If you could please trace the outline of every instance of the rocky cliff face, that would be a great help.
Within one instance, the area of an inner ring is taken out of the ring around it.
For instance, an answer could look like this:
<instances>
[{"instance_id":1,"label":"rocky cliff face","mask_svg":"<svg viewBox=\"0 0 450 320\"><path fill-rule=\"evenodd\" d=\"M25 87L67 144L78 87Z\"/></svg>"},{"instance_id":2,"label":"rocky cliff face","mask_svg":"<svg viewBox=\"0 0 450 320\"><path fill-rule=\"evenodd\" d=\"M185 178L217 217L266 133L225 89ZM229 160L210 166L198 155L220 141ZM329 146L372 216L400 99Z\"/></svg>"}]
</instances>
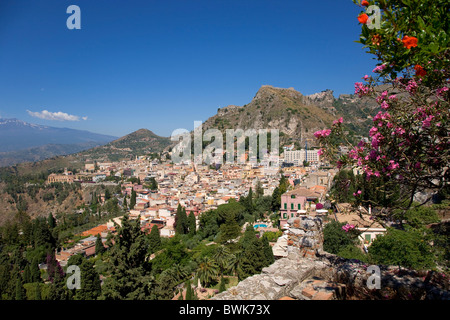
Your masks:
<instances>
[{"instance_id":1,"label":"rocky cliff face","mask_svg":"<svg viewBox=\"0 0 450 320\"><path fill-rule=\"evenodd\" d=\"M374 114L376 105L369 100L360 99L351 95L342 95L338 98L334 98L333 91L329 90L306 96L292 88L279 88L264 84L257 92L251 102L243 106L232 105L219 109L216 115L205 121L203 129L215 128L223 131L227 129L278 129L280 133L280 145L286 144L297 143L297 147L303 146L307 140L311 147L315 142L314 132L331 126L332 122L340 116L344 116L344 124L352 134L368 134L370 117Z\"/></svg>"}]
</instances>

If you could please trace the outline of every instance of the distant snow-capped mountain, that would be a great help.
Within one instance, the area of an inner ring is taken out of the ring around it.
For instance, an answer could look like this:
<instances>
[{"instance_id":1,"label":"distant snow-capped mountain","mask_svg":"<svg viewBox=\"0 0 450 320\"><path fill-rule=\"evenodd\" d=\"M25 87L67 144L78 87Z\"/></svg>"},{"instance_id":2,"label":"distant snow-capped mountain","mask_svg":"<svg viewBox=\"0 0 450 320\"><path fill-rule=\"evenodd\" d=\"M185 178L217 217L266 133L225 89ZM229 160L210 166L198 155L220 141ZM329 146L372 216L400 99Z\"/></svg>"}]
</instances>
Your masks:
<instances>
[{"instance_id":1,"label":"distant snow-capped mountain","mask_svg":"<svg viewBox=\"0 0 450 320\"><path fill-rule=\"evenodd\" d=\"M21 150L33 147L37 147L49 144L68 144L91 143L93 142L101 144L105 144L118 138L117 137L89 132L90 131L79 130L67 128L61 128L39 125L25 122L16 118L10 119L0 118L0 152L5 152Z\"/></svg>"}]
</instances>

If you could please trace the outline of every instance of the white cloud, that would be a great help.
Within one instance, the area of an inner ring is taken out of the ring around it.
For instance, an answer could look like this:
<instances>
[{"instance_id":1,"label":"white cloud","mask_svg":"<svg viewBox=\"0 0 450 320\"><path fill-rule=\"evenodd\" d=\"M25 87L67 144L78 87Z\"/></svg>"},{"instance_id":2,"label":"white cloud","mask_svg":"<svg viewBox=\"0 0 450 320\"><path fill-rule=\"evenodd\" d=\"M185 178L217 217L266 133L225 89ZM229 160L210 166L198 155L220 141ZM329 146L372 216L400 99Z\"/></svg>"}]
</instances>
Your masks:
<instances>
[{"instance_id":1,"label":"white cloud","mask_svg":"<svg viewBox=\"0 0 450 320\"><path fill-rule=\"evenodd\" d=\"M80 117L75 115L71 115L60 111L58 112L50 112L46 110L44 110L40 112L33 112L29 110L27 110L27 111L30 116L46 120L63 121L79 121ZM87 117L82 117L83 120L87 120Z\"/></svg>"}]
</instances>

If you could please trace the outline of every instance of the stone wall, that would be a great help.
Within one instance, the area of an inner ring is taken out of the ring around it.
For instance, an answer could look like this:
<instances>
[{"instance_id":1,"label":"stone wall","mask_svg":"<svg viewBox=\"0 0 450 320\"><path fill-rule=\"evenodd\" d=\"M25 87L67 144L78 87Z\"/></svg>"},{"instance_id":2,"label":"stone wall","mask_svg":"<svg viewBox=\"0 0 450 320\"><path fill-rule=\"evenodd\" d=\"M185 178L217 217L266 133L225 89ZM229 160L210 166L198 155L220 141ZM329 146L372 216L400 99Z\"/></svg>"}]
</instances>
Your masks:
<instances>
[{"instance_id":1,"label":"stone wall","mask_svg":"<svg viewBox=\"0 0 450 320\"><path fill-rule=\"evenodd\" d=\"M292 218L287 221L289 226L287 230L287 243L288 247L299 249L299 254L305 257L314 258L317 252L322 250L323 246L323 223L321 218L308 216L301 216L296 218Z\"/></svg>"},{"instance_id":2,"label":"stone wall","mask_svg":"<svg viewBox=\"0 0 450 320\"><path fill-rule=\"evenodd\" d=\"M372 273L367 270L369 266L360 261L344 259L323 251L323 224L320 218L308 216L302 216L288 220L289 227L274 247L278 259L270 266L263 269L261 273L243 280L236 286L216 295L212 300L276 300L286 297L299 300L363 299L439 299L450 300L450 280L436 273L429 273L421 274L414 271L406 272L392 266L380 266L381 275L380 279L381 289L368 289L367 282Z\"/></svg>"},{"instance_id":3,"label":"stone wall","mask_svg":"<svg viewBox=\"0 0 450 320\"><path fill-rule=\"evenodd\" d=\"M348 260L323 252L318 253L313 259L302 255L300 249L290 249L287 257L276 260L272 265L263 269L261 273L243 280L236 286L214 296L211 300L278 300L285 297L289 297L296 300L343 300L347 299L362 300L388 300L392 299L417 300L425 299L430 300L450 300L450 283L448 278L442 278L439 273L431 272L423 274L413 271L399 271L397 267L389 266L381 266L380 289L369 289L367 283L372 274L367 270L369 266L360 261Z\"/></svg>"}]
</instances>

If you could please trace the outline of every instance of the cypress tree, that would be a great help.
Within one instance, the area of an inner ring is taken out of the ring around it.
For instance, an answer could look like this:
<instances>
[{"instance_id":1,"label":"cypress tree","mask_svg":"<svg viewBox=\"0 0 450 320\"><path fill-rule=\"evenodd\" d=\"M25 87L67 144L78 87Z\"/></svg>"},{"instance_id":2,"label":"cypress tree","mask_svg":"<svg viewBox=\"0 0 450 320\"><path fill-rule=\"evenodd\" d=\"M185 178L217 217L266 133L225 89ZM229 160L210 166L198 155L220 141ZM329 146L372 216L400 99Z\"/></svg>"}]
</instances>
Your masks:
<instances>
[{"instance_id":1,"label":"cypress tree","mask_svg":"<svg viewBox=\"0 0 450 320\"><path fill-rule=\"evenodd\" d=\"M23 287L21 276L19 275L16 280L15 295L15 300L25 300L26 297L24 288Z\"/></svg>"},{"instance_id":2,"label":"cypress tree","mask_svg":"<svg viewBox=\"0 0 450 320\"><path fill-rule=\"evenodd\" d=\"M186 285L186 291L185 300L193 300L193 293L190 280L188 280L185 285Z\"/></svg>"},{"instance_id":3,"label":"cypress tree","mask_svg":"<svg viewBox=\"0 0 450 320\"><path fill-rule=\"evenodd\" d=\"M196 233L196 218L194 212L191 212L188 217L188 224L189 234L191 235L195 235Z\"/></svg>"},{"instance_id":4,"label":"cypress tree","mask_svg":"<svg viewBox=\"0 0 450 320\"><path fill-rule=\"evenodd\" d=\"M187 219L186 212L185 208L183 207L179 204L177 208L177 213L175 219L175 228L176 234L186 234L188 229Z\"/></svg>"},{"instance_id":5,"label":"cypress tree","mask_svg":"<svg viewBox=\"0 0 450 320\"><path fill-rule=\"evenodd\" d=\"M158 227L156 226L158 225L153 225L149 237L149 249L150 253L154 253L160 249L161 247L161 239Z\"/></svg>"},{"instance_id":6,"label":"cypress tree","mask_svg":"<svg viewBox=\"0 0 450 320\"><path fill-rule=\"evenodd\" d=\"M50 211L48 218L48 223L50 230L53 230L56 226L56 221L51 212Z\"/></svg>"},{"instance_id":7,"label":"cypress tree","mask_svg":"<svg viewBox=\"0 0 450 320\"><path fill-rule=\"evenodd\" d=\"M134 209L134 207L136 204L136 198L137 196L135 191L133 188L131 195L130 203L129 207L130 209Z\"/></svg>"},{"instance_id":8,"label":"cypress tree","mask_svg":"<svg viewBox=\"0 0 450 320\"><path fill-rule=\"evenodd\" d=\"M97 237L95 245L95 253L96 255L104 253L106 250L106 249L103 244L100 234L97 234Z\"/></svg>"},{"instance_id":9,"label":"cypress tree","mask_svg":"<svg viewBox=\"0 0 450 320\"><path fill-rule=\"evenodd\" d=\"M150 297L151 291L151 286L150 267L147 257L146 235L141 231L139 219L131 221L126 214L122 220L122 226L118 228L117 233L114 237L115 244L111 247L108 264L115 270L106 280L102 288L102 298L107 299L117 299L121 300L125 299L138 300L142 300Z\"/></svg>"},{"instance_id":10,"label":"cypress tree","mask_svg":"<svg viewBox=\"0 0 450 320\"><path fill-rule=\"evenodd\" d=\"M32 282L31 275L30 266L31 265L27 264L24 269L23 276L23 283L30 283Z\"/></svg>"},{"instance_id":11,"label":"cypress tree","mask_svg":"<svg viewBox=\"0 0 450 320\"><path fill-rule=\"evenodd\" d=\"M263 243L256 236L252 227L250 225L245 232L240 246L242 251L237 272L240 281L248 277L261 272L262 268L265 267L266 260L264 252Z\"/></svg>"},{"instance_id":12,"label":"cypress tree","mask_svg":"<svg viewBox=\"0 0 450 320\"><path fill-rule=\"evenodd\" d=\"M123 209L126 210L128 209L127 199L125 195L123 203Z\"/></svg>"},{"instance_id":13,"label":"cypress tree","mask_svg":"<svg viewBox=\"0 0 450 320\"><path fill-rule=\"evenodd\" d=\"M31 282L41 282L40 271L37 257L33 258L30 268Z\"/></svg>"},{"instance_id":14,"label":"cypress tree","mask_svg":"<svg viewBox=\"0 0 450 320\"><path fill-rule=\"evenodd\" d=\"M268 266L275 262L275 258L274 257L272 248L269 243L268 238L263 236L261 240L262 242L265 260L266 261L265 266Z\"/></svg>"},{"instance_id":15,"label":"cypress tree","mask_svg":"<svg viewBox=\"0 0 450 320\"><path fill-rule=\"evenodd\" d=\"M85 259L80 267L81 279L81 289L76 290L74 298L76 300L96 300L101 294L101 285L99 275L95 270L93 262L89 260Z\"/></svg>"},{"instance_id":16,"label":"cypress tree","mask_svg":"<svg viewBox=\"0 0 450 320\"><path fill-rule=\"evenodd\" d=\"M272 197L271 210L275 212L276 211L280 210L281 204L281 197L279 187L275 187L274 192L273 190Z\"/></svg>"}]
</instances>

